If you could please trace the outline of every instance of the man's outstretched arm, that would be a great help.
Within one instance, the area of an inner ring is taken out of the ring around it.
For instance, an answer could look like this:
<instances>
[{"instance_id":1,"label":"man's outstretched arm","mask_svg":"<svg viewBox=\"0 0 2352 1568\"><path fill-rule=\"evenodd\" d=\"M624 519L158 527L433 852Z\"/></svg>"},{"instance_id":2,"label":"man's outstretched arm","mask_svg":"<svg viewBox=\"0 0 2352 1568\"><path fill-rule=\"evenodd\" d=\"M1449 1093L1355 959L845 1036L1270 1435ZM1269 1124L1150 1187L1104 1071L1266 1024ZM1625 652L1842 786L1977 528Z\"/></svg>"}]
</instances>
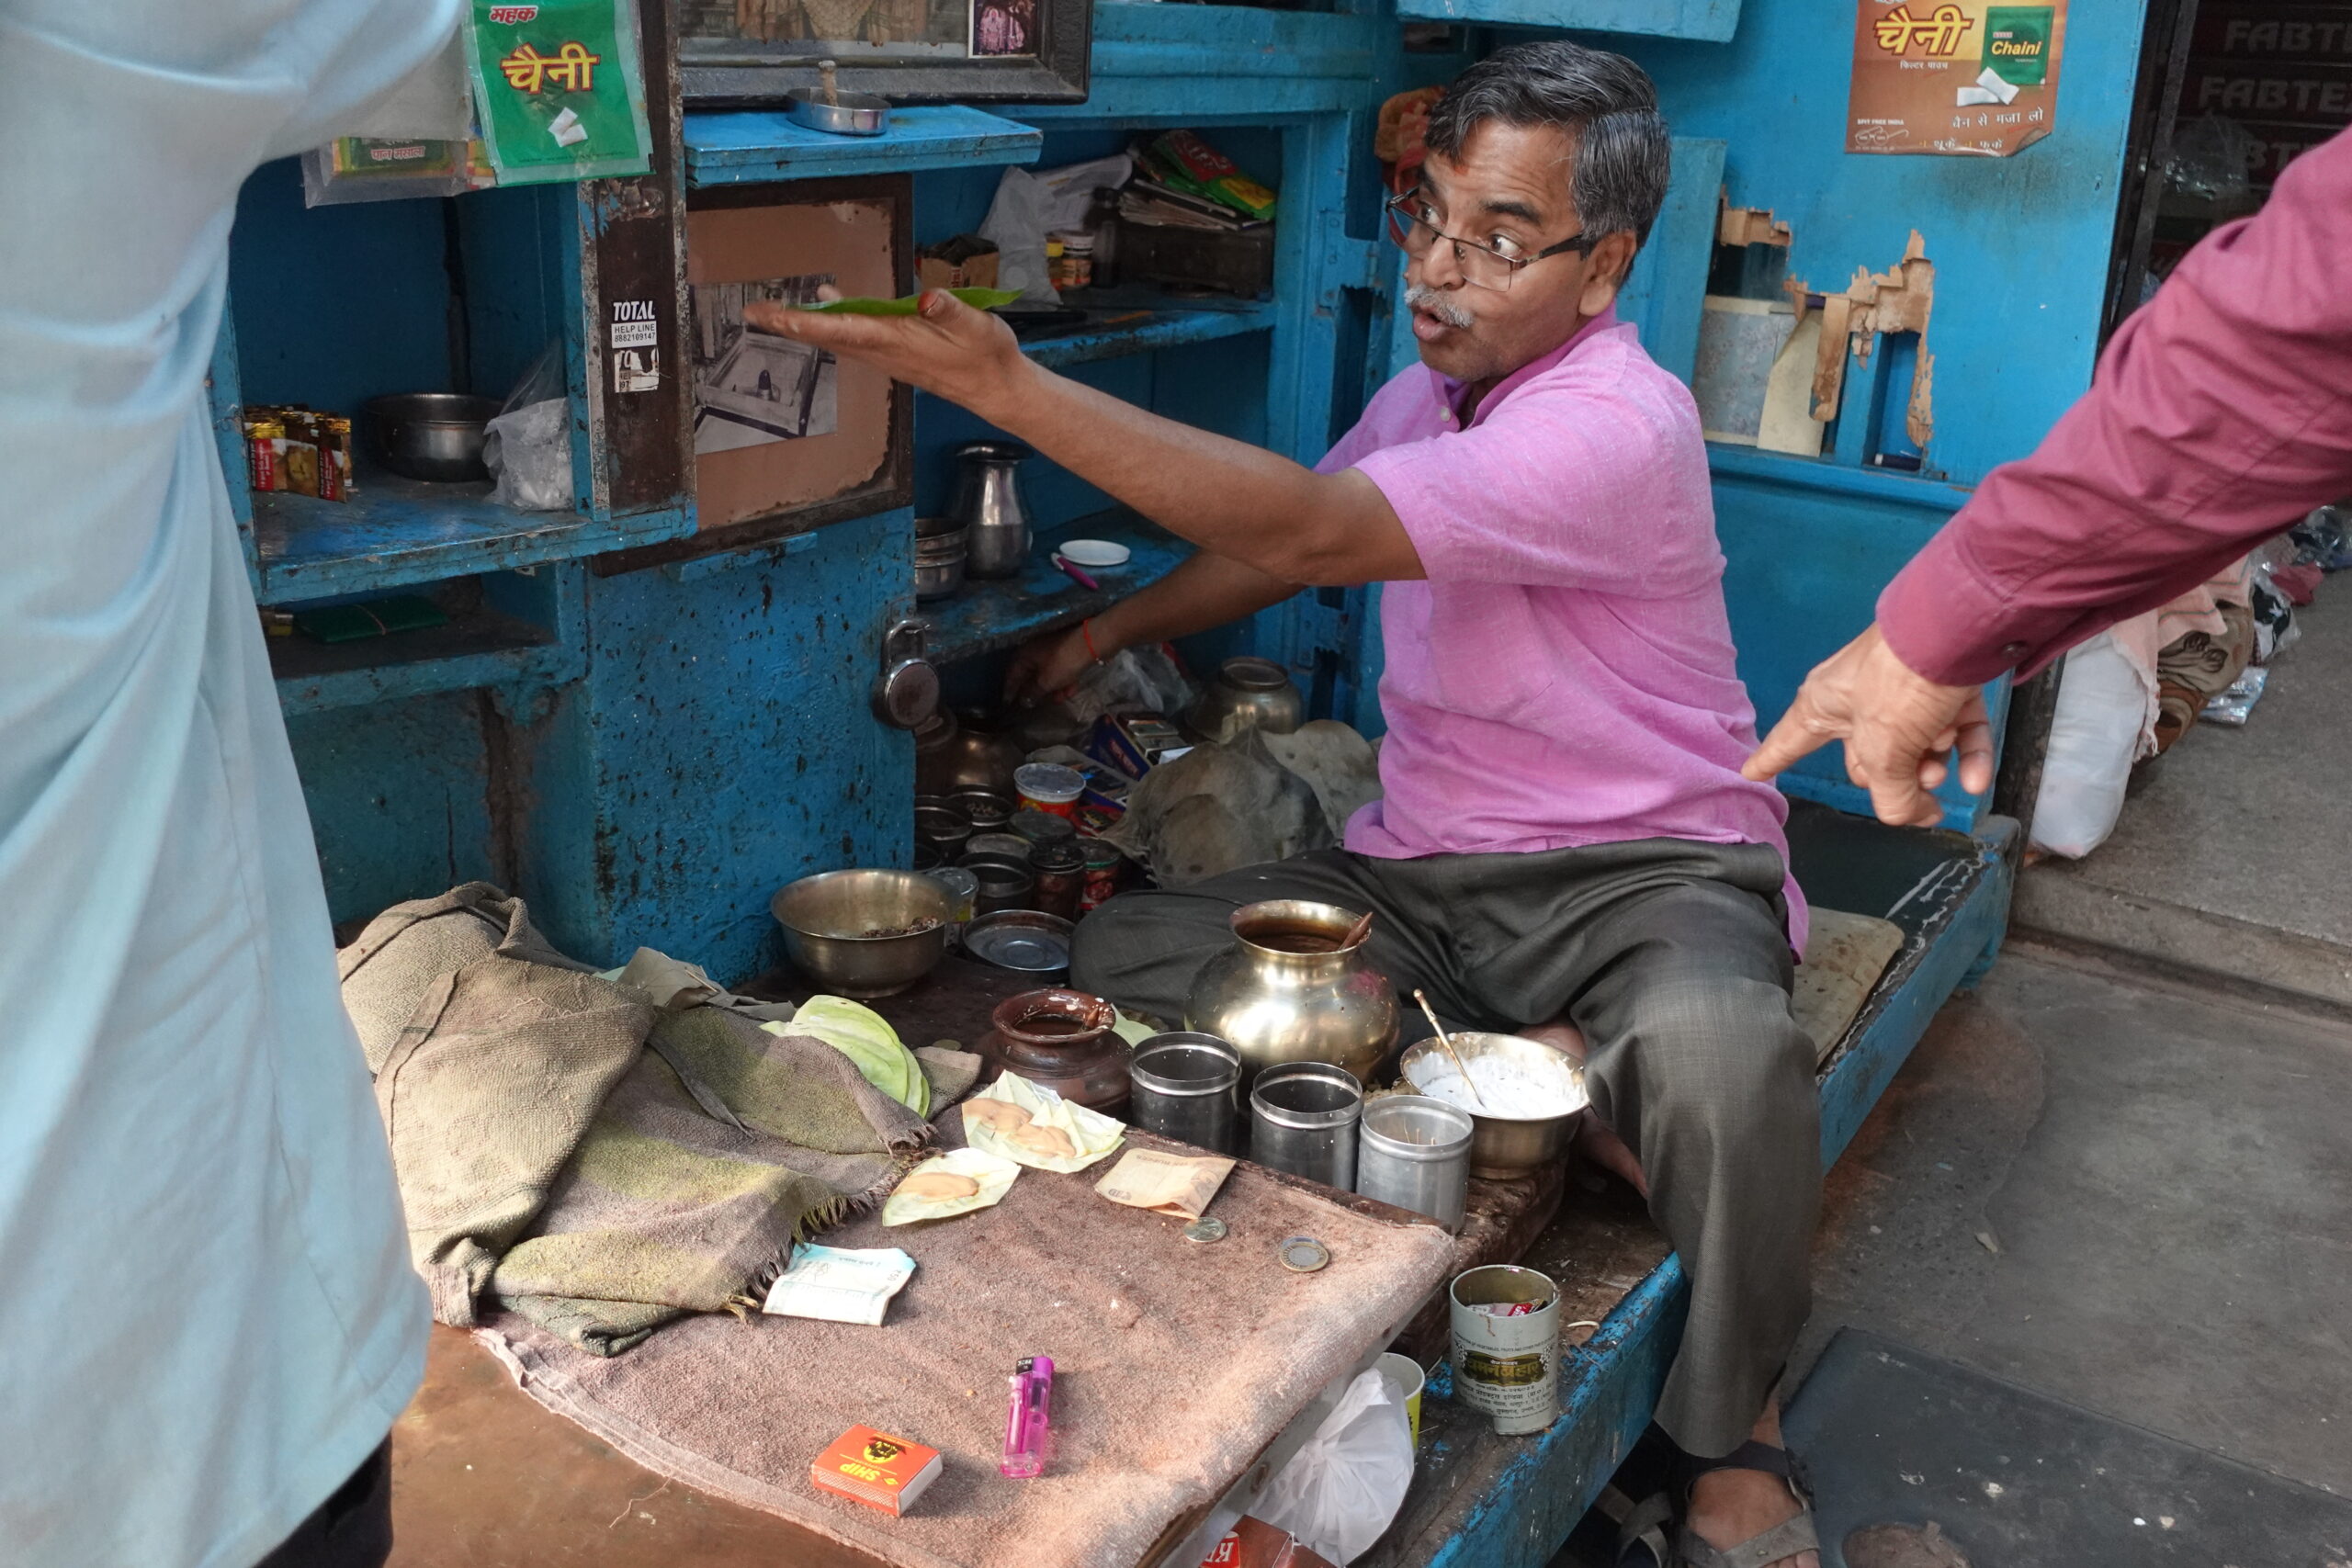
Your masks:
<instances>
[{"instance_id":1,"label":"man's outstretched arm","mask_svg":"<svg viewBox=\"0 0 2352 1568\"><path fill-rule=\"evenodd\" d=\"M2039 668L2110 624L2173 599L2312 508L2352 491L2352 132L2346 132L2290 164L2262 214L2216 231L2187 256L2154 300L2116 333L2092 389L2064 415L2032 457L1994 470L1973 498L1882 593L1874 627L1815 671L1747 768L1752 777L1770 777L1830 739L1846 740L1849 770L1889 822L1934 821L1940 811L1926 791L1942 781L1957 742L1963 785L1980 793L1991 785L1991 746L1969 694L2006 670Z\"/></svg>"},{"instance_id":2,"label":"man's outstretched arm","mask_svg":"<svg viewBox=\"0 0 2352 1568\"><path fill-rule=\"evenodd\" d=\"M1305 585L1349 585L1425 576L1416 547L1377 485L1352 468L1324 475L1270 451L1166 419L1042 368L1024 357L1006 323L938 289L924 292L917 316L890 318L811 312L773 304L747 307L746 319L761 329L870 363L899 379L958 403L1171 532L1203 547L1284 581Z\"/></svg>"}]
</instances>

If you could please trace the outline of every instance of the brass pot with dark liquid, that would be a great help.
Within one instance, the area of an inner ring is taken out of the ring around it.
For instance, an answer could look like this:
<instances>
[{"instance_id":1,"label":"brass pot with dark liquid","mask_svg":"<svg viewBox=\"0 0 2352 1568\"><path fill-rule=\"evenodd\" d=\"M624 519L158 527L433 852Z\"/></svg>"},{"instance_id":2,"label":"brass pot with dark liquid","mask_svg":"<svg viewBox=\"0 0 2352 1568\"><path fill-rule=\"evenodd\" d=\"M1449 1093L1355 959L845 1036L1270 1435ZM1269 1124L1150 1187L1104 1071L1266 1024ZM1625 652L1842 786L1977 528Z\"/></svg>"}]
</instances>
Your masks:
<instances>
[{"instance_id":1,"label":"brass pot with dark liquid","mask_svg":"<svg viewBox=\"0 0 2352 1568\"><path fill-rule=\"evenodd\" d=\"M1341 1067L1367 1082L1398 1040L1399 1009L1391 981L1365 959L1363 940L1343 946L1358 915L1328 904L1288 900L1245 905L1231 915L1235 946L1205 965L1190 991L1183 1027L1216 1036L1232 1044L1244 1065L1244 1095L1260 1069L1294 1062L1318 1062Z\"/></svg>"}]
</instances>

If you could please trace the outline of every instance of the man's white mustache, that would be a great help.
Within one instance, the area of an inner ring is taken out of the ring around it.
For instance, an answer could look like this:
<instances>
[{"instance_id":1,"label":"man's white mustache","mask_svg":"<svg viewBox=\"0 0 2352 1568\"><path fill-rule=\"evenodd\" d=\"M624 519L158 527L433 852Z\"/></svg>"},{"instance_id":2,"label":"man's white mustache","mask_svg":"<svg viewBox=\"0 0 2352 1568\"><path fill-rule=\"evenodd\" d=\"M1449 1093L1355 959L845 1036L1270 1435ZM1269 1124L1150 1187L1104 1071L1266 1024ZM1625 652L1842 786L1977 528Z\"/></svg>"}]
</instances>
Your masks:
<instances>
[{"instance_id":1,"label":"man's white mustache","mask_svg":"<svg viewBox=\"0 0 2352 1568\"><path fill-rule=\"evenodd\" d=\"M1459 329L1467 329L1475 324L1475 317L1447 293L1421 285L1408 285L1405 296L1408 308L1422 310L1445 324Z\"/></svg>"}]
</instances>

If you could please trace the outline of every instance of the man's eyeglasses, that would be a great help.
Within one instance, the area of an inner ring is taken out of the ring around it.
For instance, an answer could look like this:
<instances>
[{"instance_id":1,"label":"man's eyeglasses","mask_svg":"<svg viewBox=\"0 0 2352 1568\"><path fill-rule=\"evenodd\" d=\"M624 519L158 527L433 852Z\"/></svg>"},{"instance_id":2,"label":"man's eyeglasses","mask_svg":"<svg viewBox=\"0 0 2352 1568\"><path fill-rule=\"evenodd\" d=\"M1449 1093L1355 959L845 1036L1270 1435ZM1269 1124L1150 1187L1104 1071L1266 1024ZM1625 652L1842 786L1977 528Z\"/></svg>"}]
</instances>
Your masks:
<instances>
[{"instance_id":1,"label":"man's eyeglasses","mask_svg":"<svg viewBox=\"0 0 2352 1568\"><path fill-rule=\"evenodd\" d=\"M1581 232L1540 251L1525 252L1506 240L1491 244L1444 234L1423 212L1424 204L1416 194L1392 198L1385 204L1387 232L1392 241L1414 257L1424 256L1441 239L1451 243L1455 263L1466 283L1497 291L1508 291L1517 272L1534 262L1572 250L1588 255L1600 238Z\"/></svg>"}]
</instances>

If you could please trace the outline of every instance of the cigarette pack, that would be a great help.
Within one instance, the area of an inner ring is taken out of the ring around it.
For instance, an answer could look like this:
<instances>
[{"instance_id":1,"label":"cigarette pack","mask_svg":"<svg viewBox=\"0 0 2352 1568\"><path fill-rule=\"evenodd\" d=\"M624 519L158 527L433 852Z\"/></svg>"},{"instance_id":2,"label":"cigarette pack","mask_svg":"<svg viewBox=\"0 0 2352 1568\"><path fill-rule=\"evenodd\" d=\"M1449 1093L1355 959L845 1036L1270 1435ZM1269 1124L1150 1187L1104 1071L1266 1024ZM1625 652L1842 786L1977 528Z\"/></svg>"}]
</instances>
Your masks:
<instances>
[{"instance_id":1,"label":"cigarette pack","mask_svg":"<svg viewBox=\"0 0 2352 1568\"><path fill-rule=\"evenodd\" d=\"M942 1460L937 1450L862 1426L852 1427L811 1462L811 1480L818 1488L895 1515L902 1515L941 1472Z\"/></svg>"},{"instance_id":2,"label":"cigarette pack","mask_svg":"<svg viewBox=\"0 0 2352 1568\"><path fill-rule=\"evenodd\" d=\"M1139 780L1154 767L1190 749L1178 728L1160 716L1150 714L1125 714L1101 716L1084 742L1084 752L1129 781Z\"/></svg>"}]
</instances>

